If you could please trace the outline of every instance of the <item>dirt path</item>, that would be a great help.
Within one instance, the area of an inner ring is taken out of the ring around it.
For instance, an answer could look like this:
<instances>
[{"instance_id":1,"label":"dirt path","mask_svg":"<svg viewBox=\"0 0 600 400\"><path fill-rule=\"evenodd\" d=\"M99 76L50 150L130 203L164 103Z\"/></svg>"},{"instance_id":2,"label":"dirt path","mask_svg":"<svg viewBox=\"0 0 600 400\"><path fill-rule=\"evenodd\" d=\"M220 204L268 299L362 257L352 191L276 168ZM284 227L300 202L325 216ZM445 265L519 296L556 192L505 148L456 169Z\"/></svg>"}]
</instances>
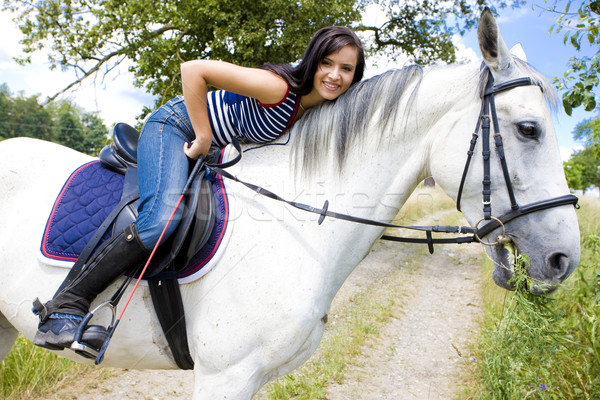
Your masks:
<instances>
[{"instance_id":1,"label":"dirt path","mask_svg":"<svg viewBox=\"0 0 600 400\"><path fill-rule=\"evenodd\" d=\"M454 247L438 247L434 254L417 257L416 267L407 273L408 290L398 306L401 311L385 327L347 374L343 384L330 386L328 398L332 400L377 400L452 399L456 393L461 371L470 358L468 346L469 338L477 336L480 311L480 288L478 281L480 276L481 248L473 245Z\"/></svg>"},{"instance_id":2,"label":"dirt path","mask_svg":"<svg viewBox=\"0 0 600 400\"><path fill-rule=\"evenodd\" d=\"M477 333L477 321L480 310L480 290L479 283L482 249L476 245L437 246L434 255L429 255L423 247L384 242L378 242L344 285L334 302L330 316L343 307L354 294L363 290L374 282L382 282L401 269L407 293L398 303L394 317L365 348L362 355L351 365L343 384L330 385L328 400L358 400L451 399L456 390L456 383L465 360L469 360L467 341ZM142 371L111 369L95 369L90 375L82 376L75 386L65 386L44 399L97 400L133 399L138 400L180 400L192 398L193 374L189 371Z\"/></svg>"}]
</instances>

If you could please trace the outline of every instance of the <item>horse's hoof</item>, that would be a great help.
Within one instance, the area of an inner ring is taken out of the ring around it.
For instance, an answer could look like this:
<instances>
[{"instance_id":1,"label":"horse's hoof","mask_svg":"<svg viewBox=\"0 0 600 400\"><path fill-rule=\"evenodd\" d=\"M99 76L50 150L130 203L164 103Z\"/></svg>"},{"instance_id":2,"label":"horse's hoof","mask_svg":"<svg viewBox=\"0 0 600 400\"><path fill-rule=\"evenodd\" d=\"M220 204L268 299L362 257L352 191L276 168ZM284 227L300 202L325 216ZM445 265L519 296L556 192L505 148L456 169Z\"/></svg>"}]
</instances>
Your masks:
<instances>
[{"instance_id":1,"label":"horse's hoof","mask_svg":"<svg viewBox=\"0 0 600 400\"><path fill-rule=\"evenodd\" d=\"M71 346L75 339L75 335L81 322L80 320L68 318L50 318L43 324L39 326L32 344L51 350L61 350ZM90 325L85 328L81 340L91 346L99 349L109 335L104 327L96 325Z\"/></svg>"}]
</instances>

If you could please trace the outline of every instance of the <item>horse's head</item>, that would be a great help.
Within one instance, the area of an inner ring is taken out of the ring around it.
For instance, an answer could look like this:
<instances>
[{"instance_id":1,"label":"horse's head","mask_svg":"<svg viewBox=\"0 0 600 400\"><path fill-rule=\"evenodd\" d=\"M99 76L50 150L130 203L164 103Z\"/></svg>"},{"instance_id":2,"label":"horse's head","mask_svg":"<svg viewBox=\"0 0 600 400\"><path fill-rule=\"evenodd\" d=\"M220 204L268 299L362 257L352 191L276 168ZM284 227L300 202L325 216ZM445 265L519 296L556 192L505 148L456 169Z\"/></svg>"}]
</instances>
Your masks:
<instances>
[{"instance_id":1,"label":"horse's head","mask_svg":"<svg viewBox=\"0 0 600 400\"><path fill-rule=\"evenodd\" d=\"M507 169L503 170L496 144L493 113L484 110L481 124L490 123L489 148L490 152L489 179L484 178L484 158L482 154L483 130L479 130L478 140L464 180L464 188L459 196L461 209L471 224L479 228L487 224L483 202L491 202L491 216L496 218L525 209L533 203L555 198L569 193L563 170L551 116L548 105L556 101L555 93L547 81L526 64L524 53L512 54L500 36L497 23L487 9L480 18L478 29L478 39L487 74L492 76L495 89L508 84L508 89L500 89L491 96L490 111L495 106L499 131L506 156ZM516 254L526 254L529 259L527 273L531 279L529 289L534 293L550 293L569 276L579 262L579 231L573 204L551 206L544 210L518 216L481 237L482 241L489 244L485 249L494 263L493 278L500 287L513 289L514 262ZM435 161L440 167L431 167L434 177L438 174L442 178L440 184L450 193L459 188L461 175L456 168L463 169L468 136L474 129L476 120L457 123L455 127L471 126L469 133L460 135L464 143L456 145L457 136L453 134L433 152L448 154ZM463 115L476 114L483 103L479 104ZM489 199L481 194L490 189ZM449 168L453 171L442 172L440 168ZM510 186L515 194L511 199ZM501 237L503 227L506 235ZM455 156L459 161L450 161ZM488 188L486 181L491 182Z\"/></svg>"}]
</instances>

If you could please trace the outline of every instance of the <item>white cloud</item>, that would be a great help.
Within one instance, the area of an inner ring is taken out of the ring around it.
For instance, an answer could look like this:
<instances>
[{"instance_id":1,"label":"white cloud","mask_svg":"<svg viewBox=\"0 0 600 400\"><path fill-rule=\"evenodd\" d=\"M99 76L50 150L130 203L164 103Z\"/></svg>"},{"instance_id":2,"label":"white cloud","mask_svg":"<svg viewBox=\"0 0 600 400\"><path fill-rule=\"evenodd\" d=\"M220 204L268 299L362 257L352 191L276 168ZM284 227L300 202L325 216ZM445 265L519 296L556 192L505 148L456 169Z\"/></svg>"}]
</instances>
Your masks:
<instances>
[{"instance_id":1,"label":"white cloud","mask_svg":"<svg viewBox=\"0 0 600 400\"><path fill-rule=\"evenodd\" d=\"M11 92L23 92L28 96L40 94L40 100L44 101L48 96L52 96L78 78L73 71L50 70L46 54L36 53L32 55L32 63L22 66L16 63L13 58L22 54L21 46L18 42L22 36L9 13L2 13L0 17L0 36L7 39L0 41L0 84L7 83ZM69 99L89 112L98 111L101 117L109 127L115 123L120 122L135 124L135 117L140 113L143 106L153 106L153 97L147 94L144 89L135 88L133 75L127 71L127 66L120 66L118 71L113 71L107 80L103 81L100 76L95 80L87 79L76 89L62 95L57 99Z\"/></svg>"},{"instance_id":2,"label":"white cloud","mask_svg":"<svg viewBox=\"0 0 600 400\"><path fill-rule=\"evenodd\" d=\"M467 63L476 61L480 59L478 51L466 46L463 42L461 35L454 35L452 39L453 43L456 48L456 58L458 62L462 62Z\"/></svg>"},{"instance_id":3,"label":"white cloud","mask_svg":"<svg viewBox=\"0 0 600 400\"><path fill-rule=\"evenodd\" d=\"M575 145L577 146L569 147L562 147L562 146L559 148L561 156L561 158L563 162L569 160L575 151L578 151L583 149L584 147L580 145Z\"/></svg>"}]
</instances>

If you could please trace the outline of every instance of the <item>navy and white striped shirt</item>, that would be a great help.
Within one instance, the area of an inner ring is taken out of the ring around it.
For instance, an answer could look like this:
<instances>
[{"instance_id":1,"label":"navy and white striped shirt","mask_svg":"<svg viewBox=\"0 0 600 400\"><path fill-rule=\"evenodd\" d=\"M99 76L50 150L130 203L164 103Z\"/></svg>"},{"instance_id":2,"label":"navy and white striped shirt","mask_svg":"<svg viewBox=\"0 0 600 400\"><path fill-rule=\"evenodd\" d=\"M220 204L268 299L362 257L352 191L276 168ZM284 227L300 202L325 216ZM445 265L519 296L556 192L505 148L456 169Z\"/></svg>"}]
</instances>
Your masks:
<instances>
[{"instance_id":1,"label":"navy and white striped shirt","mask_svg":"<svg viewBox=\"0 0 600 400\"><path fill-rule=\"evenodd\" d=\"M290 127L297 113L300 102L298 96L290 91L288 86L288 91L282 102L266 105L253 98L222 90L209 92L207 96L207 105L213 136L213 143L219 147L223 147L230 143L233 136L246 138L254 142L261 143L271 141L277 138Z\"/></svg>"}]
</instances>

